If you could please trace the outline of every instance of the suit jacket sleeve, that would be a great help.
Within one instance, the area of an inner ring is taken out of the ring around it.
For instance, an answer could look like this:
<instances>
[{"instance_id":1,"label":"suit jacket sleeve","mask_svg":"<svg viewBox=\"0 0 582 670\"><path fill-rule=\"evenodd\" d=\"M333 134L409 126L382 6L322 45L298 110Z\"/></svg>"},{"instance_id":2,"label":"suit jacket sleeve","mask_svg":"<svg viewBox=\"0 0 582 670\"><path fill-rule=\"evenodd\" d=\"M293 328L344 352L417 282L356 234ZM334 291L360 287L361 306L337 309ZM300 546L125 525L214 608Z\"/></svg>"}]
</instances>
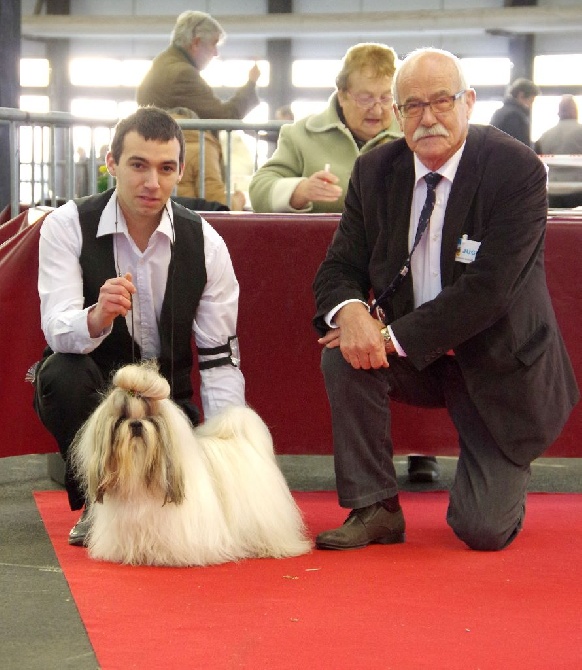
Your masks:
<instances>
[{"instance_id":1,"label":"suit jacket sleeve","mask_svg":"<svg viewBox=\"0 0 582 670\"><path fill-rule=\"evenodd\" d=\"M367 301L370 293L370 250L367 238L366 227L362 213L360 195L360 159L357 159L350 180L343 213L325 258L318 270L313 285L317 310L313 322L318 333L323 334L329 329L323 317L330 310L346 300L353 299Z\"/></svg>"},{"instance_id":2,"label":"suit jacket sleeve","mask_svg":"<svg viewBox=\"0 0 582 670\"><path fill-rule=\"evenodd\" d=\"M224 102L214 94L212 89L201 76L199 71L193 67L183 67L178 74L174 83L176 97L184 101L180 104L194 110L201 119L241 119L259 103L254 82L248 82L237 90L231 98Z\"/></svg>"}]
</instances>

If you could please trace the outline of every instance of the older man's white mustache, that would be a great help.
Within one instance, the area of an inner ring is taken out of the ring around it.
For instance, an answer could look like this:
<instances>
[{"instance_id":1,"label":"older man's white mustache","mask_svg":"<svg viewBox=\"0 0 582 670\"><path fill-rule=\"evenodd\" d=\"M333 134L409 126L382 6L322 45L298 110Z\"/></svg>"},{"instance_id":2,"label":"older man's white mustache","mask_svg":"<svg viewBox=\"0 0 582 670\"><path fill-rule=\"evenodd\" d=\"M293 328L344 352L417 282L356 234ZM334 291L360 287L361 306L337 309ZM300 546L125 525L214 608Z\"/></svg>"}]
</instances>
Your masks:
<instances>
[{"instance_id":1,"label":"older man's white mustache","mask_svg":"<svg viewBox=\"0 0 582 670\"><path fill-rule=\"evenodd\" d=\"M438 123L434 125L429 127L419 126L415 131L413 135L413 141L417 141L423 138L428 137L439 136L448 137L449 134L445 127L442 124Z\"/></svg>"}]
</instances>

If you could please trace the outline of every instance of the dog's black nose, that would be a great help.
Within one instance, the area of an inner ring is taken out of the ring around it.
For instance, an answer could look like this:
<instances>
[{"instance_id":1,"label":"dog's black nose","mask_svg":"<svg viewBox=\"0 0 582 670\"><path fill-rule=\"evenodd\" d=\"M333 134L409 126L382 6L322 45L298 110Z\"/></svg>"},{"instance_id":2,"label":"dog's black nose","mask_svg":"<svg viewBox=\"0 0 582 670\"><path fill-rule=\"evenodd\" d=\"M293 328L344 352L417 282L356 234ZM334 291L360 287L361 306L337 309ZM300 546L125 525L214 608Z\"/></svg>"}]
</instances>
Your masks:
<instances>
[{"instance_id":1,"label":"dog's black nose","mask_svg":"<svg viewBox=\"0 0 582 670\"><path fill-rule=\"evenodd\" d=\"M130 426L132 434L132 437L142 437L142 425L141 421L135 420L130 422Z\"/></svg>"}]
</instances>

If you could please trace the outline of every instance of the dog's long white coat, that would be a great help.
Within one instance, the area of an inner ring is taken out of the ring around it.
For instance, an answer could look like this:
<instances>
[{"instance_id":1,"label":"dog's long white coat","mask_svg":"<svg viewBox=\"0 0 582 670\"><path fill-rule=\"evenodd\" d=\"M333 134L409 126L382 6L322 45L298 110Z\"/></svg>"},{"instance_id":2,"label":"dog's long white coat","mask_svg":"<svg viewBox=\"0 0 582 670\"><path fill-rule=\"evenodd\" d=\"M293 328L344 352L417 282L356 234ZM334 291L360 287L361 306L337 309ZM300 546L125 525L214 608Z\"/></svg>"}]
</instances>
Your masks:
<instances>
[{"instance_id":1,"label":"dog's long white coat","mask_svg":"<svg viewBox=\"0 0 582 670\"><path fill-rule=\"evenodd\" d=\"M119 482L117 489L105 491L102 502L90 506L91 529L88 539L89 555L96 559L132 564L179 566L208 565L252 557L285 557L298 555L310 551L311 543L307 538L302 518L275 459L271 436L266 425L254 411L246 407L229 407L193 430L185 416L171 400L159 400L160 412L171 426L175 441L175 457L180 459L184 477L185 500L180 504L163 501L163 495L155 495L145 487L137 494L133 482L129 499L123 492L123 482ZM92 439L90 430L85 430L75 447L75 459L82 478L87 482L87 473L82 471L94 462L94 450L99 448ZM105 411L106 398L96 411Z\"/></svg>"}]
</instances>

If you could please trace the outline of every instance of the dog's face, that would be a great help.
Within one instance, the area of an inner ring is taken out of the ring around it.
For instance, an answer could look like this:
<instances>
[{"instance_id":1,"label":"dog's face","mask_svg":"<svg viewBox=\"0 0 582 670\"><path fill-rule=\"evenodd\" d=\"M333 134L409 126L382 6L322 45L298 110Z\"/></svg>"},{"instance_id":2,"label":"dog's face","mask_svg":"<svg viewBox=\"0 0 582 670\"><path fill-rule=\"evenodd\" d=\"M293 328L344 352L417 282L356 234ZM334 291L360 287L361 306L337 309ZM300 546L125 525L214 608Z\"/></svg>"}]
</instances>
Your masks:
<instances>
[{"instance_id":1,"label":"dog's face","mask_svg":"<svg viewBox=\"0 0 582 670\"><path fill-rule=\"evenodd\" d=\"M145 397L136 392L115 388L97 409L92 438L93 442L93 464L88 483L89 492L97 502L102 502L105 494L109 492L126 500L145 494L161 497L164 504L168 502L181 503L184 497L184 487L182 474L173 443L172 433L160 405L160 401Z\"/></svg>"}]
</instances>

